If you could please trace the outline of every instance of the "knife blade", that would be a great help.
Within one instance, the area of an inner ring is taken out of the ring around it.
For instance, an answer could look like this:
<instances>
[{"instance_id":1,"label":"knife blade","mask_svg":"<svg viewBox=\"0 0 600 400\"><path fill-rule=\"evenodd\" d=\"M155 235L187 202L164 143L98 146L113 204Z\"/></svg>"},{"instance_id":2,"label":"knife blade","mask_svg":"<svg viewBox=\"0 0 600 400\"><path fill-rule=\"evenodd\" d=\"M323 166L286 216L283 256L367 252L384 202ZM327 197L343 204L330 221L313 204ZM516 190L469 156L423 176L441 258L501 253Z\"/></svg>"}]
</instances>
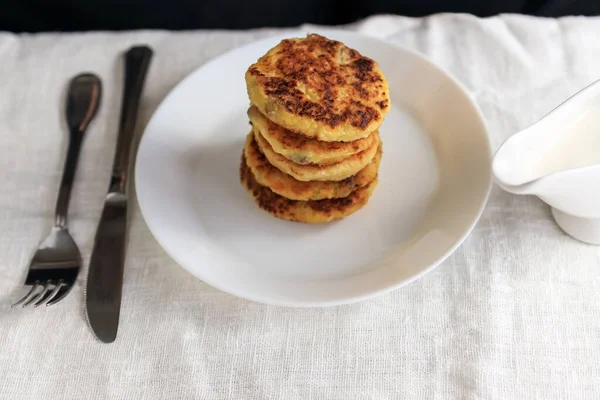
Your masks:
<instances>
[{"instance_id":1,"label":"knife blade","mask_svg":"<svg viewBox=\"0 0 600 400\"><path fill-rule=\"evenodd\" d=\"M116 339L118 328L121 304L124 265L128 235L128 179L133 139L140 99L146 75L154 52L147 46L133 46L125 54L125 75L118 135L111 178L101 217L97 229L90 261L86 290L86 311L89 324L96 337L103 342L110 343Z\"/></svg>"}]
</instances>

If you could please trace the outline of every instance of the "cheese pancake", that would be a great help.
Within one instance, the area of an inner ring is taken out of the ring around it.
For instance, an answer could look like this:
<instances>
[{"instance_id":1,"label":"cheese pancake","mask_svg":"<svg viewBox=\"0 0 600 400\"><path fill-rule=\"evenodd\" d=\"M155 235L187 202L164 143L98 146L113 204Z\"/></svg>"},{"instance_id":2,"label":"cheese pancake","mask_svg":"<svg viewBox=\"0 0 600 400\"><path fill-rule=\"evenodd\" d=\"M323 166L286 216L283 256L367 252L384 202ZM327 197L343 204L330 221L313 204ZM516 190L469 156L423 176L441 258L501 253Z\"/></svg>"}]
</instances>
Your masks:
<instances>
[{"instance_id":1,"label":"cheese pancake","mask_svg":"<svg viewBox=\"0 0 600 400\"><path fill-rule=\"evenodd\" d=\"M350 215L366 205L377 184L377 178L365 186L354 191L347 197L341 198L305 201L291 200L277 194L270 189L258 183L246 163L244 155L243 154L240 166L240 181L254 199L259 208L278 218L291 221L317 224L341 219Z\"/></svg>"},{"instance_id":2,"label":"cheese pancake","mask_svg":"<svg viewBox=\"0 0 600 400\"><path fill-rule=\"evenodd\" d=\"M325 165L337 163L350 156L365 150L370 147L375 139L372 135L350 142L326 142L312 139L300 134L295 133L280 126L274 123L260 113L256 107L252 106L247 112L253 126L269 143L275 152L282 155L297 164L314 164Z\"/></svg>"},{"instance_id":3,"label":"cheese pancake","mask_svg":"<svg viewBox=\"0 0 600 400\"><path fill-rule=\"evenodd\" d=\"M387 80L376 62L347 47L341 42L328 39L316 34L310 34L305 38L293 38L283 40L249 67L245 75L248 95L252 104L258 108L261 113L280 126L306 136L324 141L351 141L366 137L372 132L378 129L390 108L390 100Z\"/></svg>"},{"instance_id":4,"label":"cheese pancake","mask_svg":"<svg viewBox=\"0 0 600 400\"><path fill-rule=\"evenodd\" d=\"M382 151L381 145L373 161L355 175L341 181L322 181L302 182L284 173L269 163L267 159L260 151L253 134L249 133L247 137L244 153L247 164L258 184L269 188L275 193L292 200L316 200L345 197L358 188L365 186L377 177Z\"/></svg>"},{"instance_id":5,"label":"cheese pancake","mask_svg":"<svg viewBox=\"0 0 600 400\"><path fill-rule=\"evenodd\" d=\"M356 174L371 162L375 156L380 143L379 135L376 132L372 134L376 139L372 145L367 149L361 152L351 156L337 163L325 166L321 166L314 164L303 165L294 163L283 156L274 152L272 148L269 144L256 129L252 129L257 143L260 150L271 164L283 172L291 176L300 181L340 181L350 177Z\"/></svg>"}]
</instances>

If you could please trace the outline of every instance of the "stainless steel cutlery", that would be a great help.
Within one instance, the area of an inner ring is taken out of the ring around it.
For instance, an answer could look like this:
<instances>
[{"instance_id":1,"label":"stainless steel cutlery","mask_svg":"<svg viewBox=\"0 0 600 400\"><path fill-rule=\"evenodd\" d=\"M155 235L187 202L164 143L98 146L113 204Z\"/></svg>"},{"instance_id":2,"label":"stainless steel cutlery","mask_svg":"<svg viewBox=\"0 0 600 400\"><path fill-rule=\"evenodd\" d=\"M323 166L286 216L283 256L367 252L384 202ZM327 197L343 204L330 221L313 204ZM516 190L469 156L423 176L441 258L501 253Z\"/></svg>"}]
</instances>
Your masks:
<instances>
[{"instance_id":1,"label":"stainless steel cutlery","mask_svg":"<svg viewBox=\"0 0 600 400\"><path fill-rule=\"evenodd\" d=\"M151 49L145 46L138 46L130 49L125 56L125 80L117 145L114 161L113 170L100 221L96 234L94 248L92 252L86 289L86 310L90 325L98 339L104 342L112 342L116 338L120 313L121 295L127 236L128 188L129 164L132 143L140 99L146 75L153 53Z\"/></svg>"},{"instance_id":2,"label":"stainless steel cutlery","mask_svg":"<svg viewBox=\"0 0 600 400\"><path fill-rule=\"evenodd\" d=\"M88 321L95 335L103 342L112 342L116 339L120 312L124 265L127 241L128 201L129 196L128 181L134 134L140 100L153 52L148 46L134 46L124 53L125 74L118 136L111 177L96 235L91 256L85 295L85 302ZM82 257L67 228L67 212L81 146L86 129L94 117L100 103L102 88L100 79L95 75L87 73L78 75L71 80L68 91L66 113L70 136L64 171L57 200L55 222L47 238L40 244L31 261L24 285L31 287L26 295L13 305L33 306L56 304L68 294L75 282L82 264Z\"/></svg>"},{"instance_id":3,"label":"stainless steel cutlery","mask_svg":"<svg viewBox=\"0 0 600 400\"><path fill-rule=\"evenodd\" d=\"M81 74L71 80L67 96L66 114L69 133L69 144L62 179L60 185L55 214L55 222L49 234L42 242L32 258L24 285L32 287L28 293L12 306L21 305L25 307L31 304L38 306L42 304L50 305L55 304L61 300L69 293L75 282L82 264L80 252L68 230L67 221L67 212L81 146L87 128L94 117L100 103L102 88L100 79L92 74Z\"/></svg>"}]
</instances>

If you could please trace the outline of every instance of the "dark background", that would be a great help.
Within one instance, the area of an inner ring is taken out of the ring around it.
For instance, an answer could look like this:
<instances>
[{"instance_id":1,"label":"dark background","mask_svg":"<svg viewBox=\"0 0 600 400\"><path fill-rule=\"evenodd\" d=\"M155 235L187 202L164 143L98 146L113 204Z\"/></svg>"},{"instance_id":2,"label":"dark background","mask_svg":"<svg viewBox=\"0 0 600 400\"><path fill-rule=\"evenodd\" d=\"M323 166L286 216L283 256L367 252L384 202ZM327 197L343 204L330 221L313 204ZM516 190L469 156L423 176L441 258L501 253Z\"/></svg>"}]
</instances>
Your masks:
<instances>
[{"instance_id":1,"label":"dark background","mask_svg":"<svg viewBox=\"0 0 600 400\"><path fill-rule=\"evenodd\" d=\"M19 32L148 29L245 29L259 27L277 27L296 26L303 23L331 25L348 23L373 14L394 14L410 16L422 16L443 12L453 12L468 13L483 17L506 13L517 13L550 17L570 15L600 15L600 0L398 0L178 0L0 0L0 30Z\"/></svg>"}]
</instances>

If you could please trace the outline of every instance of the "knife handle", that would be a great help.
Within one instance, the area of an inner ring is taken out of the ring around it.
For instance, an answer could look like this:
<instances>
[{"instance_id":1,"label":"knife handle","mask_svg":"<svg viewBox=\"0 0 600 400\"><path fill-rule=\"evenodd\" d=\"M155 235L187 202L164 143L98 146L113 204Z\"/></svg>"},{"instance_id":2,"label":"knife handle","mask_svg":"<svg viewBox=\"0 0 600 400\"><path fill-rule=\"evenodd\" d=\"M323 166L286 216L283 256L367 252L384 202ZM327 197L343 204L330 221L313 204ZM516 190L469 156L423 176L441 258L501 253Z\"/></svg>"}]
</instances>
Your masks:
<instances>
[{"instance_id":1,"label":"knife handle","mask_svg":"<svg viewBox=\"0 0 600 400\"><path fill-rule=\"evenodd\" d=\"M152 49L147 46L133 46L125 54L125 78L121 108L121 112L116 151L111 182L109 192L125 194L126 190L128 174L129 162L131 155L131 146L133 139L141 95L147 73L153 54Z\"/></svg>"}]
</instances>

